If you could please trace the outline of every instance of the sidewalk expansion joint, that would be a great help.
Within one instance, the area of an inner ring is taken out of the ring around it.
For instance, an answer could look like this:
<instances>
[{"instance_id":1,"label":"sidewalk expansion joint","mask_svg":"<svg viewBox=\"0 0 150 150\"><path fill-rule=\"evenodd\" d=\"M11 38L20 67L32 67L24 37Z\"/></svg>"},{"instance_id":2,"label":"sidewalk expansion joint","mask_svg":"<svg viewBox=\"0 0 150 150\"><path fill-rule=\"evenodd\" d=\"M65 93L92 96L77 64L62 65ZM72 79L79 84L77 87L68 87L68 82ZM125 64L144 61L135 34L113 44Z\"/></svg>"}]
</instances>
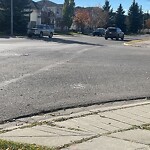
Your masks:
<instances>
[{"instance_id":1,"label":"sidewalk expansion joint","mask_svg":"<svg viewBox=\"0 0 150 150\"><path fill-rule=\"evenodd\" d=\"M21 127L20 127L17 125L11 129L5 130L1 128L0 130L0 134L3 133L11 131L18 129L30 128L34 126L46 124L52 126L56 126L55 123L56 122L61 122L77 118L85 117L87 116L98 115L99 113L108 112L116 110L119 110L128 108L132 108L138 106L142 106L146 105L145 106L150 104L150 102L143 102L145 103L140 103L127 105L123 106L120 107L120 106L115 107L107 108L103 110L99 109L100 110L93 110L92 112L92 110L82 114L77 114L79 113L73 114L73 116L58 117L54 118L56 117L47 120L43 120L38 122L39 121L36 121L32 123L26 123L25 125L21 125ZM125 124L132 125L125 122L121 121L120 121L116 119L109 117L105 117L107 116L100 115L100 117L105 118L106 118L120 122Z\"/></svg>"},{"instance_id":2,"label":"sidewalk expansion joint","mask_svg":"<svg viewBox=\"0 0 150 150\"><path fill-rule=\"evenodd\" d=\"M116 137L111 136L111 134L116 133L123 132L131 130L139 129L143 129L146 130L146 129L150 130L150 124L143 124L139 126L135 125L130 128L126 129L122 129L113 131L114 132L108 131L110 132L95 135L90 137L84 138L83 139L74 141L67 144L62 145L64 146L55 147L56 150L59 150L63 148L66 148L75 144L80 144L88 141L94 139L98 138L102 136L106 136L110 137L109 136L114 138ZM55 126L55 124L51 124L50 122L50 125L48 121L48 123L46 122L42 123L40 123L40 125L45 124L47 124L51 126ZM127 141L133 142L134 141L124 139ZM32 126L27 126L30 127ZM137 143L139 142L134 142ZM142 144L144 143L139 143ZM34 125L36 125L35 123ZM67 129L66 127L65 129ZM57 128L57 125L56 126Z\"/></svg>"},{"instance_id":3,"label":"sidewalk expansion joint","mask_svg":"<svg viewBox=\"0 0 150 150\"><path fill-rule=\"evenodd\" d=\"M145 102L147 103L141 103L132 105L122 106L120 108L120 106L116 108L112 108L104 110L100 110L100 109L95 111L91 111L93 110L89 111L89 113L79 115L68 117L60 117L52 120L55 122L60 122L68 120L77 118L84 117L92 115L95 115L99 113L108 112L116 110L119 110L127 108L132 108L138 106L149 105L150 103L150 102Z\"/></svg>"},{"instance_id":4,"label":"sidewalk expansion joint","mask_svg":"<svg viewBox=\"0 0 150 150\"><path fill-rule=\"evenodd\" d=\"M99 115L100 117L112 120L125 124L132 126L132 124L127 123L123 121L120 121L120 120L109 117L103 116L104 115Z\"/></svg>"},{"instance_id":5,"label":"sidewalk expansion joint","mask_svg":"<svg viewBox=\"0 0 150 150\"><path fill-rule=\"evenodd\" d=\"M116 136L112 134L119 133L124 134L125 131L131 131L132 132L140 129L140 130L144 131L148 130L148 132L150 131L150 127L149 120L141 120L137 118L133 115L131 115L131 117L129 112L134 110L135 112L132 112L139 114L139 111L135 111L136 109L133 107L137 107L140 111L140 109L145 111L149 114L150 102L148 101L146 102L145 102L120 106L103 107L101 108L95 109L88 111L84 111L67 115L65 116L58 116L50 118L44 118L44 119L40 121L36 121L32 123L27 123L23 125L17 126L14 125L17 123L17 119L12 125L14 126L8 127L9 123L2 129L1 127L0 132L1 137L6 136L10 133L6 134L5 133L9 132L14 133L14 130L18 129L22 129L22 131L27 131L31 130L26 128L32 128L30 129L35 131L33 132L35 133L39 131L38 130L43 132L42 137L51 136L51 132L54 136L57 136L55 138L59 137L63 138L66 136L70 135L75 136L81 138L73 138L73 140L69 139L68 143L66 141L62 144L55 145L55 149L58 150L64 148L66 148L75 144L80 144L103 136L107 137ZM102 120L101 121L98 127L94 122L99 122L98 119ZM67 126L68 122L70 123L74 122L72 126ZM25 137L29 135L27 135L21 134L17 137L21 136ZM131 120L126 122L124 117L125 117ZM34 137L34 133L29 136ZM93 123L90 122L90 118L92 122L92 118L93 119ZM147 113L145 116L150 117ZM124 116L120 118L119 120L119 116ZM48 132L50 134L44 134ZM36 136L37 138L37 134L35 134L35 138ZM100 130L105 130L104 132ZM67 122L65 125L65 121ZM138 121L137 125L136 121ZM40 139L41 135L39 135ZM130 142L132 142L131 140L130 138ZM143 144L142 142L139 144ZM81 122L78 121L81 120ZM144 112L143 115L144 117ZM85 124L83 123L86 122Z\"/></svg>"},{"instance_id":6,"label":"sidewalk expansion joint","mask_svg":"<svg viewBox=\"0 0 150 150\"><path fill-rule=\"evenodd\" d=\"M118 137L110 136L106 136L108 137L121 140L124 141L130 142L138 144L142 144L150 147L150 145L148 144L146 144L141 142L133 141L135 140L123 139Z\"/></svg>"},{"instance_id":7,"label":"sidewalk expansion joint","mask_svg":"<svg viewBox=\"0 0 150 150\"><path fill-rule=\"evenodd\" d=\"M84 139L74 141L67 144L65 144L62 146L56 147L56 149L60 150L71 146L76 144L80 144L94 139L98 138L102 136L105 136L110 137L108 136L113 137L109 135L112 135L110 134L116 133L123 132L131 130L138 129L138 126L132 126L131 128L125 129L116 130L112 132L109 132L95 135L87 138L82 138ZM115 138L114 136L113 138Z\"/></svg>"}]
</instances>

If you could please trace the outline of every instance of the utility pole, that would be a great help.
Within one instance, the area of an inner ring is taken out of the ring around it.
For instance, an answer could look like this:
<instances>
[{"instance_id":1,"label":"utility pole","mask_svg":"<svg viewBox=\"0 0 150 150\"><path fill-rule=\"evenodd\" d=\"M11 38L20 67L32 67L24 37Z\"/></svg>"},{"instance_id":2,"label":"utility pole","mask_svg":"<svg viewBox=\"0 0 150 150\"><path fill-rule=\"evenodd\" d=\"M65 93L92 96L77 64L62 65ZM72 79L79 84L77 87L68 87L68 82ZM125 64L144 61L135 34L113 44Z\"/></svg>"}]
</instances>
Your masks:
<instances>
[{"instance_id":1,"label":"utility pole","mask_svg":"<svg viewBox=\"0 0 150 150\"><path fill-rule=\"evenodd\" d=\"M13 36L13 0L11 0L11 36Z\"/></svg>"}]
</instances>

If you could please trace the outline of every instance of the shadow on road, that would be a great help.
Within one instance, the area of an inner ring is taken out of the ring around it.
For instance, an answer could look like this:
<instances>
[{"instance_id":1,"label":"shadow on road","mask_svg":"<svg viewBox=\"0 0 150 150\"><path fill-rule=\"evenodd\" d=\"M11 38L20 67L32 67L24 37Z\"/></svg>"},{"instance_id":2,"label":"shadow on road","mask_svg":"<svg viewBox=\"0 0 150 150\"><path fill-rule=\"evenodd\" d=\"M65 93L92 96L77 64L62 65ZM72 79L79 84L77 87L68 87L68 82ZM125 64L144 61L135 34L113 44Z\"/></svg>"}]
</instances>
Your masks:
<instances>
[{"instance_id":1,"label":"shadow on road","mask_svg":"<svg viewBox=\"0 0 150 150\"><path fill-rule=\"evenodd\" d=\"M68 44L79 44L84 45L99 46L105 46L101 44L99 44L86 42L74 40L67 39L57 38L59 37L56 38L54 37L51 39L47 37L43 37L41 38L37 37L33 37L31 38L27 37L27 39L33 40L37 40L49 42L54 42ZM129 42L133 40L140 40L140 38L136 38L128 37L124 39L123 42ZM123 41L121 40L116 40L119 41ZM114 41L116 41L115 39Z\"/></svg>"},{"instance_id":2,"label":"shadow on road","mask_svg":"<svg viewBox=\"0 0 150 150\"><path fill-rule=\"evenodd\" d=\"M12 37L10 36L0 36L0 39L10 39Z\"/></svg>"},{"instance_id":3,"label":"shadow on road","mask_svg":"<svg viewBox=\"0 0 150 150\"><path fill-rule=\"evenodd\" d=\"M57 38L53 37L52 39L46 37L40 38L36 37L30 38L27 37L28 39L33 40L41 40L39 41L43 40L42 41L50 42L54 42L68 44L79 44L84 45L99 46L103 46L105 45L91 43L79 41L66 39Z\"/></svg>"}]
</instances>

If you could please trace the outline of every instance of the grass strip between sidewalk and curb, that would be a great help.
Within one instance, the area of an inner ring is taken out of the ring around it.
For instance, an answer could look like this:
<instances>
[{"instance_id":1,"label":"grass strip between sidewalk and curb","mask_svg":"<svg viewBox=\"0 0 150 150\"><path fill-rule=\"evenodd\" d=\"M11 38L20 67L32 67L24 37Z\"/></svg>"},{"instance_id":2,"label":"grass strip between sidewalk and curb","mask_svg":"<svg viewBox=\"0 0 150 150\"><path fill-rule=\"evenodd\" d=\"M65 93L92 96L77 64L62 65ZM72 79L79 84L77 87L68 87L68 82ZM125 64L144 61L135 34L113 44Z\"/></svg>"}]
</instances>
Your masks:
<instances>
[{"instance_id":1,"label":"grass strip between sidewalk and curb","mask_svg":"<svg viewBox=\"0 0 150 150\"><path fill-rule=\"evenodd\" d=\"M43 146L39 146L32 144L23 144L15 142L8 141L2 140L0 138L0 150L55 150L57 149L45 147Z\"/></svg>"}]
</instances>

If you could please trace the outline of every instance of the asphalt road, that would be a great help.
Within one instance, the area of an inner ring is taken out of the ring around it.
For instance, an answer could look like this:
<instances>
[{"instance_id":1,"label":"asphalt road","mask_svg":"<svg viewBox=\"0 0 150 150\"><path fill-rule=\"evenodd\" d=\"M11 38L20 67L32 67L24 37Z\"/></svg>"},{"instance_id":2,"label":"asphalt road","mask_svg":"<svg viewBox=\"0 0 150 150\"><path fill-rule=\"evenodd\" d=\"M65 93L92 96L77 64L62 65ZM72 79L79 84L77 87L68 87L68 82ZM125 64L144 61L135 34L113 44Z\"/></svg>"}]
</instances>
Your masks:
<instances>
[{"instance_id":1,"label":"asphalt road","mask_svg":"<svg viewBox=\"0 0 150 150\"><path fill-rule=\"evenodd\" d=\"M59 36L57 35L51 40L47 38L39 39L13 38L8 39L0 38L0 122L19 117L70 107L75 107L111 101L144 97L150 97L150 51L148 48L124 46L123 43L131 39L138 39L142 37L127 37L125 41L107 40L101 37L79 36Z\"/></svg>"}]
</instances>

